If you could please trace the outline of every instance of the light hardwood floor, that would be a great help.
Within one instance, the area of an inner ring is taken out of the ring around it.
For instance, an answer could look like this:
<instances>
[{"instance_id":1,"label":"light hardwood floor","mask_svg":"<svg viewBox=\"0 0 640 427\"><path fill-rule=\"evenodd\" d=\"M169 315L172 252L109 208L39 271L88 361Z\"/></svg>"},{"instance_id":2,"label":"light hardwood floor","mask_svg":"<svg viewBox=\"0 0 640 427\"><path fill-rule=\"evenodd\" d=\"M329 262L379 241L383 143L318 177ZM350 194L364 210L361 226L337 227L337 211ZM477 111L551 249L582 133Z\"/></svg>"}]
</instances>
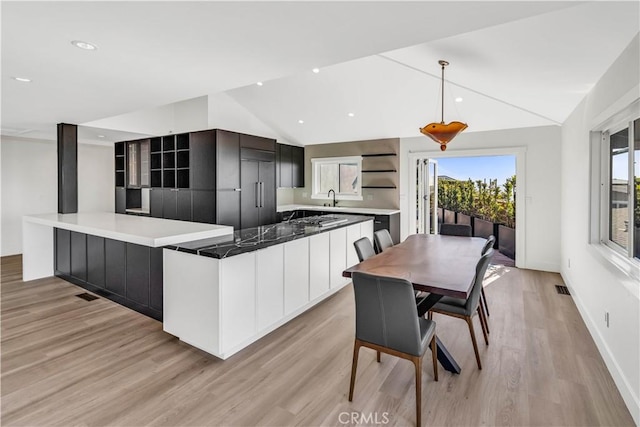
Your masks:
<instances>
[{"instance_id":1,"label":"light hardwood floor","mask_svg":"<svg viewBox=\"0 0 640 427\"><path fill-rule=\"evenodd\" d=\"M347 402L354 330L354 306L351 286L224 362L193 348L164 333L160 323L102 298L88 302L74 296L85 291L55 277L22 283L20 256L2 258L1 307L1 421L3 426L28 425L206 426L215 425L343 425L354 411L362 414L371 423L388 421L388 425L415 425L414 376L412 363L384 355L380 364L375 362L375 351L361 350L353 403ZM440 382L433 382L431 363L423 363L423 425L451 426L502 425L581 426L585 425L630 426L634 424L570 296L556 294L554 285L562 283L558 275L494 265L484 282L490 309L490 346L479 340L483 371L477 369L466 322L436 314L437 332L462 367L461 375L453 375L440 368Z\"/></svg>"}]
</instances>

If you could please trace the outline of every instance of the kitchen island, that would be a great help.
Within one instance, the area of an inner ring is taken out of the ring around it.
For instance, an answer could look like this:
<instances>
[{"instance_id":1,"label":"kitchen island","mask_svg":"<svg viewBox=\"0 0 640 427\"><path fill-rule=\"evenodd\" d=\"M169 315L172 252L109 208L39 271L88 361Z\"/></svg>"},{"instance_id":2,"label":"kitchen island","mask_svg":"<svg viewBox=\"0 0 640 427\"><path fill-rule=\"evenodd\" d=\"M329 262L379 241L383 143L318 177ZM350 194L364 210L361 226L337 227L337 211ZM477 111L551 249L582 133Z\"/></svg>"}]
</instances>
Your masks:
<instances>
[{"instance_id":1,"label":"kitchen island","mask_svg":"<svg viewBox=\"0 0 640 427\"><path fill-rule=\"evenodd\" d=\"M232 227L101 212L89 213L32 215L23 217L23 280L27 281L55 275L75 284L156 319L162 320L163 274L162 246L206 238L230 235L234 232Z\"/></svg>"},{"instance_id":2,"label":"kitchen island","mask_svg":"<svg viewBox=\"0 0 640 427\"><path fill-rule=\"evenodd\" d=\"M233 235L168 246L164 250L164 330L185 342L220 358L225 359L337 292L350 281L341 276L346 268L359 262L352 242L364 236L373 239L373 217L336 214L295 220L236 231Z\"/></svg>"}]
</instances>

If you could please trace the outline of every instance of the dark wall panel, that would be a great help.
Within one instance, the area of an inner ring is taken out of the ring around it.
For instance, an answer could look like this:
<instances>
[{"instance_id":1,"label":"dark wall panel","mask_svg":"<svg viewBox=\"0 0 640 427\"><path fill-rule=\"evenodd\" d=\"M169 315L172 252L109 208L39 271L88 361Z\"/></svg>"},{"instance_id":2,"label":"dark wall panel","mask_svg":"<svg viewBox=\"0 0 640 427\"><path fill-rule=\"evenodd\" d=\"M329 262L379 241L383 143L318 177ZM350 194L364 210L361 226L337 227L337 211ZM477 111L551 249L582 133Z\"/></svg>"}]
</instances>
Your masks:
<instances>
[{"instance_id":1,"label":"dark wall panel","mask_svg":"<svg viewBox=\"0 0 640 427\"><path fill-rule=\"evenodd\" d=\"M56 260L56 270L63 274L70 275L71 271L71 233L69 230L55 229Z\"/></svg>"},{"instance_id":2,"label":"dark wall panel","mask_svg":"<svg viewBox=\"0 0 640 427\"><path fill-rule=\"evenodd\" d=\"M150 248L150 266L149 289L149 305L151 308L162 312L163 306L163 248Z\"/></svg>"},{"instance_id":3,"label":"dark wall panel","mask_svg":"<svg viewBox=\"0 0 640 427\"><path fill-rule=\"evenodd\" d=\"M87 262L86 233L71 232L71 275L81 280L86 280Z\"/></svg>"},{"instance_id":4,"label":"dark wall panel","mask_svg":"<svg viewBox=\"0 0 640 427\"><path fill-rule=\"evenodd\" d=\"M105 288L105 239L101 237L91 235L87 235L87 280L89 283L101 288Z\"/></svg>"},{"instance_id":5,"label":"dark wall panel","mask_svg":"<svg viewBox=\"0 0 640 427\"><path fill-rule=\"evenodd\" d=\"M149 284L150 248L148 247L130 243L127 243L126 258L126 298L135 302L146 306L149 302Z\"/></svg>"},{"instance_id":6,"label":"dark wall panel","mask_svg":"<svg viewBox=\"0 0 640 427\"><path fill-rule=\"evenodd\" d=\"M110 239L105 239L105 287L109 290L119 295L124 296L126 287L125 282L125 278L126 266L125 262L126 246L124 242Z\"/></svg>"},{"instance_id":7,"label":"dark wall panel","mask_svg":"<svg viewBox=\"0 0 640 427\"><path fill-rule=\"evenodd\" d=\"M77 125L61 123L57 125L57 146L58 178L58 213L77 213L78 209L78 187L77 164Z\"/></svg>"}]
</instances>

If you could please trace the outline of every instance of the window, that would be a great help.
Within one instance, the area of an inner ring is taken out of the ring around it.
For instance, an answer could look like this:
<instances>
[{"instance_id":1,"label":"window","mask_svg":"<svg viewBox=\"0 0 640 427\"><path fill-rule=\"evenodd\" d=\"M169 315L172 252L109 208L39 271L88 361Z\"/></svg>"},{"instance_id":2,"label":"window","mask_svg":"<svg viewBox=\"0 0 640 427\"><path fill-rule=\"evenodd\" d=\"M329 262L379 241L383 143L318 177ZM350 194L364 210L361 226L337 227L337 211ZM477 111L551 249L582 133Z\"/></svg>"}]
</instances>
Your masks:
<instances>
[{"instance_id":1,"label":"window","mask_svg":"<svg viewBox=\"0 0 640 427\"><path fill-rule=\"evenodd\" d=\"M601 175L604 179L602 183L604 205L602 211L601 241L624 256L640 260L640 119L636 115L633 120L628 121L602 132L603 151L605 155L602 163L603 170Z\"/></svg>"},{"instance_id":2,"label":"window","mask_svg":"<svg viewBox=\"0 0 640 427\"><path fill-rule=\"evenodd\" d=\"M333 197L328 195L330 190L334 190L336 195L336 200L362 200L361 183L361 167L362 159L359 155L349 157L317 158L311 159L312 165L312 198L317 199L330 199Z\"/></svg>"}]
</instances>

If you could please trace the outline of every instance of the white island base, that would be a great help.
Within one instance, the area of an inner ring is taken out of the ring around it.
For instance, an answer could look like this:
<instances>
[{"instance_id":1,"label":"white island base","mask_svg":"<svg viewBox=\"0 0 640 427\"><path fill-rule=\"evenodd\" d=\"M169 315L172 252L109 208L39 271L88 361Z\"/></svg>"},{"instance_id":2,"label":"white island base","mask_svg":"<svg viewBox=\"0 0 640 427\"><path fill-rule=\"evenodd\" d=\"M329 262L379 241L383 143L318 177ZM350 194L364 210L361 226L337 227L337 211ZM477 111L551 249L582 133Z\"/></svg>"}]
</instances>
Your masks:
<instances>
[{"instance_id":1,"label":"white island base","mask_svg":"<svg viewBox=\"0 0 640 427\"><path fill-rule=\"evenodd\" d=\"M341 275L347 267L357 264L358 258L352 243L362 237L373 239L373 220L359 223L238 255L218 259L166 249L163 250L164 285L163 324L164 330L191 345L222 359L229 357L335 293L350 282Z\"/></svg>"}]
</instances>

